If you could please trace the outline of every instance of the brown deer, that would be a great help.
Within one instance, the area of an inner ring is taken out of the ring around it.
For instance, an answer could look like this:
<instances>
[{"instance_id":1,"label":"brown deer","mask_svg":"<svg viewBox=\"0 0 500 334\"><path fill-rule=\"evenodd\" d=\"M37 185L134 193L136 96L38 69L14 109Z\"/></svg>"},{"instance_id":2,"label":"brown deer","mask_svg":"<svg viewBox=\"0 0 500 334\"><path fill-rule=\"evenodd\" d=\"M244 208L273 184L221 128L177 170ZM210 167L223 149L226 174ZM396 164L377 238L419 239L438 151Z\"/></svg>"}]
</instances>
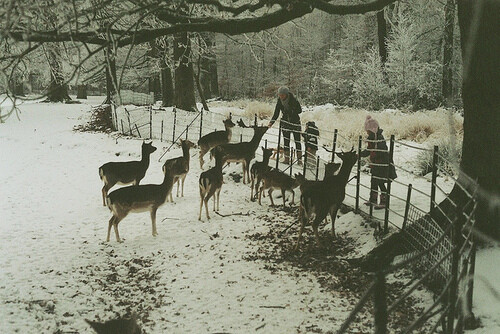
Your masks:
<instances>
[{"instance_id":1,"label":"brown deer","mask_svg":"<svg viewBox=\"0 0 500 334\"><path fill-rule=\"evenodd\" d=\"M114 227L117 242L121 242L118 230L118 224L131 212L142 212L149 211L152 223L152 235L157 236L156 219L156 214L158 207L165 203L167 196L172 188L175 175L172 166L174 162L167 162L164 166L164 181L160 184L136 185L118 189L110 193L107 198L107 204L112 213L112 216L109 222L106 242L109 242L110 238L111 228Z\"/></svg>"},{"instance_id":2,"label":"brown deer","mask_svg":"<svg viewBox=\"0 0 500 334\"><path fill-rule=\"evenodd\" d=\"M213 196L214 200L214 211L216 211L216 199L217 201L217 212L219 209L220 192L223 184L223 180L222 167L223 166L221 154L218 150L215 154L215 160L216 162L215 167L213 167L207 171L201 173L199 180L200 199L200 203L199 220L201 220L201 216L202 212L203 204L205 204L206 213L207 219L210 219L208 208L208 203L209 199Z\"/></svg>"},{"instance_id":3,"label":"brown deer","mask_svg":"<svg viewBox=\"0 0 500 334\"><path fill-rule=\"evenodd\" d=\"M299 181L301 194L308 188L320 183L321 181L311 180L307 180L304 176L303 174L299 173L295 174L295 178ZM325 163L325 171L323 181L327 176L334 175L335 175L335 172L339 169L341 165L340 163L328 162L329 163Z\"/></svg>"},{"instance_id":4,"label":"brown deer","mask_svg":"<svg viewBox=\"0 0 500 334\"><path fill-rule=\"evenodd\" d=\"M255 200L253 192L254 192L254 184L255 186L255 197L257 197L259 190L260 182L261 184L262 175L270 170L269 161L272 154L272 150L261 147L263 152L263 160L259 162L255 162L252 166L250 170L251 182L251 195L250 200L253 201Z\"/></svg>"},{"instance_id":5,"label":"brown deer","mask_svg":"<svg viewBox=\"0 0 500 334\"><path fill-rule=\"evenodd\" d=\"M299 220L301 224L297 241L296 248L298 250L300 241L305 225L312 220L312 226L317 243L320 245L318 230L319 225L329 213L332 221L332 235L335 236L335 221L337 212L345 197L345 188L349 178L351 171L357 160L357 153L352 151L345 153L336 153L343 161L342 165L338 174L333 176L329 175L322 181L317 184L306 188L301 195L299 211Z\"/></svg>"},{"instance_id":6,"label":"brown deer","mask_svg":"<svg viewBox=\"0 0 500 334\"><path fill-rule=\"evenodd\" d=\"M275 189L280 189L282 194L283 200L283 206L285 206L285 192L288 191L292 192L292 200L290 205L294 205L294 197L295 193L293 189L299 186L299 181L293 178L287 174L283 172L276 169L272 169L262 175L262 185L260 189L259 196L259 204L261 204L261 200L262 194L264 190L269 189L268 193L271 201L271 205L274 206L274 203L272 195L272 191Z\"/></svg>"},{"instance_id":7,"label":"brown deer","mask_svg":"<svg viewBox=\"0 0 500 334\"><path fill-rule=\"evenodd\" d=\"M183 198L184 184L186 176L189 171L190 163L190 153L189 155L190 148L195 147L195 144L188 140L181 140L181 144L183 155L180 157L173 158L166 161L163 167L163 171L165 174L165 166L168 162L172 162L172 166L174 175L174 184L177 183L177 197L179 197L179 184L182 183L182 191L181 195ZM170 201L173 202L172 190L169 195Z\"/></svg>"},{"instance_id":8,"label":"brown deer","mask_svg":"<svg viewBox=\"0 0 500 334\"><path fill-rule=\"evenodd\" d=\"M255 152L263 136L268 129L268 126L246 126L240 118L238 125L245 128L253 128L254 134L250 142L232 143L223 144L215 147L211 151L211 155L213 156L215 151L219 151L221 153L223 165L228 162L241 162L243 170L243 184L247 179L250 183L249 168L250 162L255 156Z\"/></svg>"},{"instance_id":9,"label":"brown deer","mask_svg":"<svg viewBox=\"0 0 500 334\"><path fill-rule=\"evenodd\" d=\"M215 131L208 134L200 138L198 142L200 149L199 162L200 160L200 168L203 168L204 161L203 158L207 152L208 152L213 148L219 145L229 143L231 139L232 135L232 129L235 125L230 118L223 121L225 127L225 131Z\"/></svg>"},{"instance_id":10,"label":"brown deer","mask_svg":"<svg viewBox=\"0 0 500 334\"><path fill-rule=\"evenodd\" d=\"M142 157L140 161L114 162L109 162L103 165L99 169L99 174L101 179L104 183L102 190L103 206L106 206L106 199L108 191L116 184L124 185L131 184L138 185L139 183L144 177L149 166L150 160L150 156L156 149L156 147L152 146L152 142L148 143L144 142L142 144Z\"/></svg>"}]
</instances>

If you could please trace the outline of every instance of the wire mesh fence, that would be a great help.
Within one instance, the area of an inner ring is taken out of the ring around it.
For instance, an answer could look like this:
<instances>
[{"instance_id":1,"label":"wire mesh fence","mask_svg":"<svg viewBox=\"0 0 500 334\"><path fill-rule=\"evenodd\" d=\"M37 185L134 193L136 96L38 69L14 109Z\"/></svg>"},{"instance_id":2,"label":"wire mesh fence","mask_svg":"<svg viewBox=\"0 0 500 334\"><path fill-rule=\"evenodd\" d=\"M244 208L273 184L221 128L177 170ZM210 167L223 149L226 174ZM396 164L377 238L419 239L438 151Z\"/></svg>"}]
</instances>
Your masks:
<instances>
[{"instance_id":1,"label":"wire mesh fence","mask_svg":"<svg viewBox=\"0 0 500 334\"><path fill-rule=\"evenodd\" d=\"M475 223L475 196L470 183L466 186L469 202L474 208L468 211L455 207L458 211L451 215L447 212L440 212L441 221L437 222L429 212L442 210L437 203L437 197L445 197L449 194L438 182L437 175L443 172L438 168L439 150L437 146L432 149L422 148L396 140L393 135L389 140L388 162L374 165L385 168L392 167L417 179L425 179L426 187L382 177L381 181L386 184L387 190L381 193L388 197L381 210L374 211L374 205L363 206L362 201L369 201L366 194L372 191L370 181L378 176L369 176L360 155L364 139L360 136L355 144L337 130L323 132L317 137L319 145L316 152L302 149L299 154L298 145L291 138L289 152L285 152L281 129L275 127L269 129L262 138L260 146L273 149L270 165L291 176L301 172L309 180L323 180L327 163L335 162L335 152L356 148L358 153L358 161L346 186L346 203L358 213L363 213L382 227L379 232L383 235L391 231L400 233L403 247L402 265L390 268L375 275L373 286L368 292L374 299L375 307L386 308L382 312L374 311L375 333L387 333L387 325L392 312L396 312L399 304L420 286L425 286L436 295L435 303L402 332L409 333L433 321L433 331L438 330L440 324L444 333L452 333L465 323L464 319L471 313L472 284L464 283L472 281L475 257L475 246L472 233L465 234L461 231L470 231ZM228 111L223 113L211 111L189 112L174 107L157 109L149 106L113 108L113 120L116 130L123 134L175 144L181 139L188 139L194 142L212 131L224 129L223 120L233 117L241 118L246 125L257 125L262 122L256 115L252 118L234 114ZM395 143L410 149L433 151L432 174L430 180L415 174L407 168L394 163ZM415 283L399 296L395 302L388 307L384 288L387 274L404 267L413 273ZM250 127L233 127L231 142L251 141L254 130ZM337 333L343 333L347 331L358 308L355 309ZM262 151L257 148L256 159L261 160ZM307 135L304 131L297 131L302 139ZM364 296L359 303L366 303L369 298ZM459 302L469 307L456 307ZM459 290L459 286L470 287ZM367 151L381 151L375 148Z\"/></svg>"}]
</instances>

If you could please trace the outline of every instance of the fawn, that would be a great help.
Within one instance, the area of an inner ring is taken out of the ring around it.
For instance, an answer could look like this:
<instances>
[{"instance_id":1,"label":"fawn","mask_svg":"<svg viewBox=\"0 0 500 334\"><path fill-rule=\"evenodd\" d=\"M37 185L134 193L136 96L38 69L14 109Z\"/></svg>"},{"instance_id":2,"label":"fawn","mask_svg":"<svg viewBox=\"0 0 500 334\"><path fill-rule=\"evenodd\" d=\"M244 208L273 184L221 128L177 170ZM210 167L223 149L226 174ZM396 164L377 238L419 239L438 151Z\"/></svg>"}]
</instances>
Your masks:
<instances>
[{"instance_id":1,"label":"fawn","mask_svg":"<svg viewBox=\"0 0 500 334\"><path fill-rule=\"evenodd\" d=\"M299 211L299 220L301 224L297 241L296 248L298 250L300 241L305 225L312 220L312 226L317 243L320 245L318 230L319 225L329 213L332 221L332 234L335 238L335 221L337 212L345 197L345 188L349 178L350 173L357 160L357 153L352 151L345 153L337 153L343 162L338 175L328 175L323 181L306 188L301 195Z\"/></svg>"},{"instance_id":2,"label":"fawn","mask_svg":"<svg viewBox=\"0 0 500 334\"><path fill-rule=\"evenodd\" d=\"M229 143L231 139L232 135L232 129L235 125L230 118L223 121L225 127L225 131L215 131L208 134L200 138L198 142L200 149L199 162L200 160L200 168L203 168L204 161L203 159L204 155L208 152L213 148L219 145Z\"/></svg>"},{"instance_id":3,"label":"fawn","mask_svg":"<svg viewBox=\"0 0 500 334\"><path fill-rule=\"evenodd\" d=\"M305 179L304 175L300 174L302 173L297 173L296 175L295 173L295 178L299 181L301 194L302 193L308 188L320 183L323 181L310 180ZM335 175L335 172L339 169L341 165L340 163L328 162L329 163L325 163L325 171L323 180L327 177Z\"/></svg>"},{"instance_id":4,"label":"fawn","mask_svg":"<svg viewBox=\"0 0 500 334\"><path fill-rule=\"evenodd\" d=\"M246 126L240 118L238 125L245 128L253 128L254 134L250 142L232 143L223 144L215 147L211 151L211 155L213 156L215 151L219 151L221 154L223 166L227 162L241 162L243 170L243 184L245 184L246 178L250 183L249 168L250 161L255 157L255 152L263 136L269 127L265 126Z\"/></svg>"},{"instance_id":5,"label":"fawn","mask_svg":"<svg viewBox=\"0 0 500 334\"><path fill-rule=\"evenodd\" d=\"M181 145L183 153L183 156L175 158L169 159L166 161L163 167L163 171L165 174L165 166L168 162L172 162L172 166L174 175L174 184L177 183L177 197L179 197L179 185L182 181L182 191L181 195L183 198L184 184L186 176L189 171L190 161L190 156L189 154L190 148L195 147L195 144L188 140L181 140ZM169 196L171 202L173 202L172 191L170 191Z\"/></svg>"},{"instance_id":6,"label":"fawn","mask_svg":"<svg viewBox=\"0 0 500 334\"><path fill-rule=\"evenodd\" d=\"M221 153L217 151L215 154L215 159L216 163L215 166L201 174L199 179L200 203L199 220L201 220L202 209L204 202L205 206L207 219L210 219L208 208L208 202L213 195L214 199L214 211L216 211L216 198L217 200L217 212L219 209L220 192L223 184L223 180L222 167L223 166Z\"/></svg>"},{"instance_id":7,"label":"fawn","mask_svg":"<svg viewBox=\"0 0 500 334\"><path fill-rule=\"evenodd\" d=\"M108 191L116 184L125 185L132 183L136 185L143 179L149 166L150 160L150 156L156 149L156 147L152 146L152 142L149 143L143 142L141 150L142 152L142 157L140 161L114 162L109 162L103 165L99 169L99 174L104 183L102 190L103 206L106 206L106 199Z\"/></svg>"},{"instance_id":8,"label":"fawn","mask_svg":"<svg viewBox=\"0 0 500 334\"><path fill-rule=\"evenodd\" d=\"M121 242L118 230L118 224L131 212L142 212L149 211L152 223L152 235L157 237L156 218L156 214L158 207L165 203L167 197L172 188L175 175L172 166L175 162L167 162L164 166L164 179L161 184L135 185L118 189L110 193L107 198L107 204L112 213L112 217L109 221L107 237L106 241L109 242L110 238L111 228L114 227L117 242Z\"/></svg>"},{"instance_id":9,"label":"fawn","mask_svg":"<svg viewBox=\"0 0 500 334\"><path fill-rule=\"evenodd\" d=\"M262 177L262 175L270 170L269 163L270 158L272 154L272 150L261 147L263 152L263 160L260 162L255 162L252 166L250 170L251 182L251 195L250 200L253 201L254 199L254 183L255 185L255 197L257 197L258 192Z\"/></svg>"},{"instance_id":10,"label":"fawn","mask_svg":"<svg viewBox=\"0 0 500 334\"><path fill-rule=\"evenodd\" d=\"M262 175L262 180L263 184L260 189L259 196L259 204L261 204L261 200L262 194L265 189L269 189L268 193L271 201L272 206L274 206L274 203L272 195L272 191L275 189L280 189L282 194L283 200L283 206L285 206L285 191L289 191L292 192L292 200L290 205L294 205L294 197L295 193L293 189L299 186L299 180L295 179L283 172L276 169L272 169Z\"/></svg>"}]
</instances>

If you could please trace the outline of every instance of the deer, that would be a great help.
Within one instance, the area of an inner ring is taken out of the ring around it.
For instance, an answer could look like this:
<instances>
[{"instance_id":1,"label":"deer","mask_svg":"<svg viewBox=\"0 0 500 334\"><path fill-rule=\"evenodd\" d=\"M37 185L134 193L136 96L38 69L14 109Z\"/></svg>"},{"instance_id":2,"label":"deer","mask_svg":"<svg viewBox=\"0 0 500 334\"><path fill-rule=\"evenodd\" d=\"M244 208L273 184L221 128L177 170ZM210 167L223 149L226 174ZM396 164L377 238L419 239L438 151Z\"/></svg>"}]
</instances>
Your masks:
<instances>
[{"instance_id":1,"label":"deer","mask_svg":"<svg viewBox=\"0 0 500 334\"><path fill-rule=\"evenodd\" d=\"M143 142L141 149L142 156L140 161L114 162L109 162L103 165L99 169L100 178L104 183L102 191L103 206L106 206L106 198L109 190L116 184L125 185L131 184L138 185L145 175L150 163L150 155L158 149L152 145L152 142L149 143Z\"/></svg>"},{"instance_id":2,"label":"deer","mask_svg":"<svg viewBox=\"0 0 500 334\"><path fill-rule=\"evenodd\" d=\"M255 162L252 166L250 170L251 182L251 195L250 200L253 201L255 200L254 195L254 184L255 186L255 196L257 196L262 177L262 175L270 170L269 163L270 158L272 154L272 150L267 148L261 147L263 152L263 160L259 162Z\"/></svg>"},{"instance_id":3,"label":"deer","mask_svg":"<svg viewBox=\"0 0 500 334\"><path fill-rule=\"evenodd\" d=\"M177 197L179 197L179 184L182 183L182 190L181 197L184 197L184 184L186 176L189 171L190 161L190 153L189 155L190 148L195 147L195 144L188 140L181 140L181 144L183 155L180 157L173 158L166 161L162 169L165 174L165 166L168 162L172 162L172 166L175 177L174 178L174 184L177 184ZM171 202L173 202L172 191L169 194L169 198Z\"/></svg>"},{"instance_id":4,"label":"deer","mask_svg":"<svg viewBox=\"0 0 500 334\"><path fill-rule=\"evenodd\" d=\"M249 168L250 162L255 156L256 150L263 136L268 129L268 126L246 126L241 118L237 123L240 127L247 128L253 128L254 132L253 136L250 142L233 143L229 143L216 146L211 151L211 155L214 156L214 152L217 151L221 152L223 166L227 162L241 162L243 170L243 185L246 179L250 183Z\"/></svg>"},{"instance_id":5,"label":"deer","mask_svg":"<svg viewBox=\"0 0 500 334\"><path fill-rule=\"evenodd\" d=\"M158 235L156 225L156 213L158 208L165 203L168 195L172 190L175 174L173 167L174 161L164 163L164 178L162 184L134 185L118 189L110 193L107 197L107 203L108 207L112 213L112 217L109 221L107 237L106 241L109 242L110 238L111 228L114 227L115 234L117 242L122 242L119 235L118 224L131 212L144 212L149 211L152 223L152 234L155 238Z\"/></svg>"},{"instance_id":6,"label":"deer","mask_svg":"<svg viewBox=\"0 0 500 334\"><path fill-rule=\"evenodd\" d=\"M298 180L300 186L300 190L302 194L307 188L308 188L320 183L323 181L313 180L307 180L302 173L298 173L294 175L297 180ZM323 180L327 177L331 175L335 175L335 172L339 169L341 165L340 163L328 162L329 163L325 163L325 171Z\"/></svg>"},{"instance_id":7,"label":"deer","mask_svg":"<svg viewBox=\"0 0 500 334\"><path fill-rule=\"evenodd\" d=\"M261 198L264 190L269 189L268 193L271 201L271 205L274 206L275 205L273 200L272 193L273 189L280 189L282 194L283 200L283 206L285 206L285 193L288 189L288 191L292 192L292 200L290 205L294 205L294 197L295 193L293 189L299 186L299 180L295 179L283 172L276 169L272 169L262 175L262 182L263 184L260 189L259 196L259 204L261 204Z\"/></svg>"},{"instance_id":8,"label":"deer","mask_svg":"<svg viewBox=\"0 0 500 334\"><path fill-rule=\"evenodd\" d=\"M305 189L300 198L299 216L299 220L301 224L295 249L298 250L302 234L306 224L312 220L311 224L313 229L317 244L321 245L318 230L318 226L326 217L329 213L332 221L332 236L335 237L335 222L337 213L345 197L345 190L351 171L357 160L357 154L352 150L348 152L336 153L343 162L338 175L329 175L322 181Z\"/></svg>"},{"instance_id":9,"label":"deer","mask_svg":"<svg viewBox=\"0 0 500 334\"><path fill-rule=\"evenodd\" d=\"M220 192L223 184L223 180L222 167L223 166L221 153L217 151L215 154L215 166L208 170L202 173L199 178L200 203L199 220L202 221L201 217L203 205L204 203L205 205L207 219L210 219L208 208L208 203L209 199L213 196L214 200L214 211L216 211L216 199L217 201L217 212L219 209Z\"/></svg>"},{"instance_id":10,"label":"deer","mask_svg":"<svg viewBox=\"0 0 500 334\"><path fill-rule=\"evenodd\" d=\"M232 129L235 125L230 118L223 121L225 127L225 131L215 131L208 134L202 137L198 141L198 145L200 148L199 160L200 162L200 168L204 169L203 168L204 161L203 158L207 152L208 152L213 148L219 145L225 144L230 142L232 135Z\"/></svg>"}]
</instances>

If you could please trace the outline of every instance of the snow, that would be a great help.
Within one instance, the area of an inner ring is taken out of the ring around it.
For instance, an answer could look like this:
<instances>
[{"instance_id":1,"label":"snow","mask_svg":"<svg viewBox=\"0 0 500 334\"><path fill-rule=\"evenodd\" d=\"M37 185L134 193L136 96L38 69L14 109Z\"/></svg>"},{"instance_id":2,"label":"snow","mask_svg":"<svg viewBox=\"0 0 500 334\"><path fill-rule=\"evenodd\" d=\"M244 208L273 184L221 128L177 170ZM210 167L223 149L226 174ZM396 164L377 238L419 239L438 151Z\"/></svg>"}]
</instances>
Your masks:
<instances>
[{"instance_id":1,"label":"snow","mask_svg":"<svg viewBox=\"0 0 500 334\"><path fill-rule=\"evenodd\" d=\"M335 331L354 305L341 294L324 290L313 273L300 270L286 263L280 265L281 270L269 271L264 260L248 261L244 258L258 249L245 238L251 234L269 232L270 227L256 217L274 216L281 211L269 207L267 197L261 206L249 200L249 188L235 181L228 175L234 172L241 173L241 166L229 166L221 194L221 216L213 214L211 220L198 221L199 200L198 179L200 172L197 151L192 151L191 170L186 179L184 198L174 198L175 203L167 203L157 211L158 237L151 236L151 222L148 214L130 214L120 224L120 234L125 243L117 243L113 235L109 244L105 240L110 212L101 202L101 183L97 168L105 162L139 159L141 140L98 133L73 132L73 127L88 121L90 105L102 102L102 97L93 97L84 103L69 105L61 104L27 103L21 105L21 122L12 116L5 124L0 124L0 198L0 235L2 239L0 246L0 333L17 333L66 332L93 333L83 319L107 320L131 311L137 312L146 333L203 333L220 332L243 333L257 330L263 333L301 333L309 331ZM376 244L372 229L363 226L361 217L351 212L341 216L336 223L337 232L353 238L355 246L350 258L367 254ZM478 279L475 292L475 314L484 318L484 328L473 333L494 333L489 328L498 328L500 321L499 313L487 305L494 302L486 287ZM151 165L142 183L161 183L162 177L161 167L164 159L181 155L181 150L177 147L168 152L161 162L156 161L169 145L154 139L157 150L152 156ZM478 274L487 277L493 285L498 273L487 266L489 259L500 258L498 248L478 252ZM400 180L429 187L431 183L421 178L411 179L408 174L400 173ZM401 146L396 163L410 160L411 154ZM432 302L430 295L423 292L416 295L421 304ZM397 194L405 198L406 189L395 187ZM427 199L415 195L415 202L423 205ZM443 187L450 187L450 180L439 179ZM230 111L221 107L220 114Z\"/></svg>"}]
</instances>

